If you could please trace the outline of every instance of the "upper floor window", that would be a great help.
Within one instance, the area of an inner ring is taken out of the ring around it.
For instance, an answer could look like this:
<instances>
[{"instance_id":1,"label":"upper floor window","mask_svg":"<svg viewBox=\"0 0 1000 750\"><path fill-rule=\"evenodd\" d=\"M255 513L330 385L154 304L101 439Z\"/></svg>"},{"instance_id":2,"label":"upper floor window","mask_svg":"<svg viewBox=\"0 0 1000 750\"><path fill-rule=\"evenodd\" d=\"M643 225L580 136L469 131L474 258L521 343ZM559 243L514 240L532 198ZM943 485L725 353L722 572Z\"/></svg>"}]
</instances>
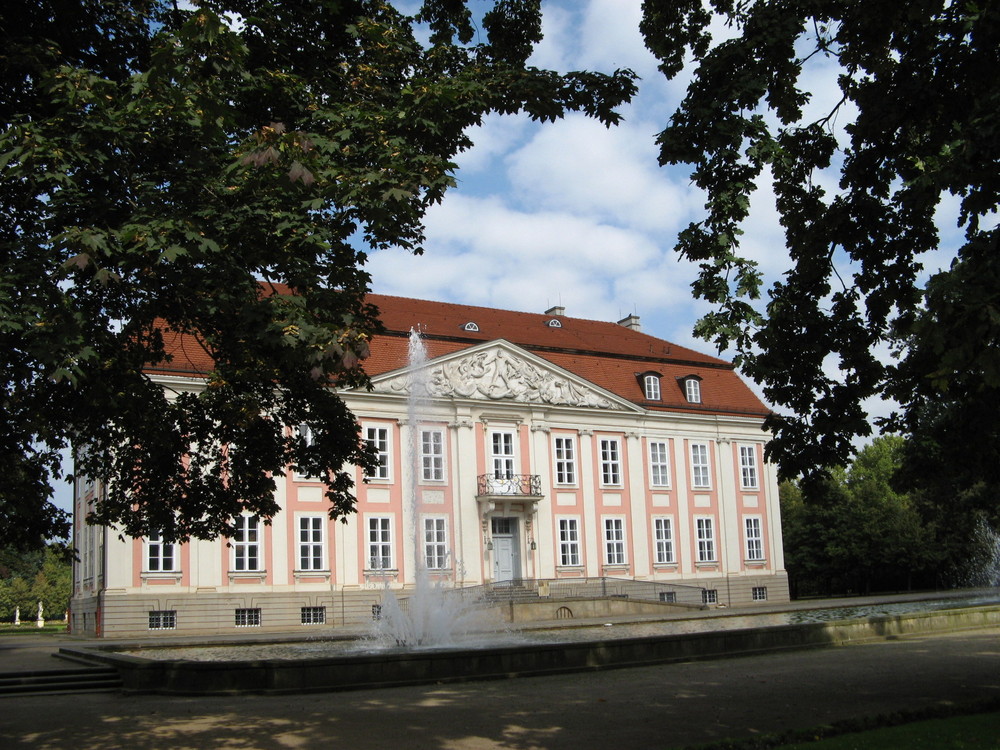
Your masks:
<instances>
[{"instance_id":1,"label":"upper floor window","mask_svg":"<svg viewBox=\"0 0 1000 750\"><path fill-rule=\"evenodd\" d=\"M620 441L616 438L602 438L600 442L601 476L602 485L609 486L621 485L622 478Z\"/></svg>"},{"instance_id":2,"label":"upper floor window","mask_svg":"<svg viewBox=\"0 0 1000 750\"><path fill-rule=\"evenodd\" d=\"M493 476L497 479L512 479L516 471L515 466L514 432L492 432L491 437L491 455Z\"/></svg>"},{"instance_id":3,"label":"upper floor window","mask_svg":"<svg viewBox=\"0 0 1000 750\"><path fill-rule=\"evenodd\" d=\"M661 393L660 376L656 374L646 374L643 378L644 393L647 400L655 400L657 401L661 399Z\"/></svg>"},{"instance_id":4,"label":"upper floor window","mask_svg":"<svg viewBox=\"0 0 1000 750\"><path fill-rule=\"evenodd\" d=\"M741 484L744 489L758 489L758 480L756 462L756 450L755 446L749 445L740 445L739 448L741 479Z\"/></svg>"},{"instance_id":5,"label":"upper floor window","mask_svg":"<svg viewBox=\"0 0 1000 750\"><path fill-rule=\"evenodd\" d=\"M462 326L462 330L469 332L477 332L480 330L478 325L474 321L469 321Z\"/></svg>"},{"instance_id":6,"label":"upper floor window","mask_svg":"<svg viewBox=\"0 0 1000 750\"><path fill-rule=\"evenodd\" d=\"M711 487L710 478L710 469L708 448L707 444L695 443L690 446L691 456L692 483L695 488L705 489Z\"/></svg>"},{"instance_id":7,"label":"upper floor window","mask_svg":"<svg viewBox=\"0 0 1000 750\"><path fill-rule=\"evenodd\" d=\"M694 376L689 376L684 380L685 386L685 394L686 400L690 403L701 403L701 395L700 380Z\"/></svg>"},{"instance_id":8,"label":"upper floor window","mask_svg":"<svg viewBox=\"0 0 1000 750\"><path fill-rule=\"evenodd\" d=\"M164 542L162 532L150 532L146 541L146 560L148 572L173 572L175 568L175 544L168 542Z\"/></svg>"},{"instance_id":9,"label":"upper floor window","mask_svg":"<svg viewBox=\"0 0 1000 750\"><path fill-rule=\"evenodd\" d=\"M716 562L714 524L712 518L706 517L698 517L696 521L697 549L697 558L698 562Z\"/></svg>"},{"instance_id":10,"label":"upper floor window","mask_svg":"<svg viewBox=\"0 0 1000 750\"><path fill-rule=\"evenodd\" d=\"M571 485L576 483L576 468L575 443L573 437L557 436L554 440L555 466L555 475L556 483L562 485Z\"/></svg>"},{"instance_id":11,"label":"upper floor window","mask_svg":"<svg viewBox=\"0 0 1000 750\"><path fill-rule=\"evenodd\" d=\"M444 481L444 438L442 430L422 430L420 443L421 457L421 476L424 481Z\"/></svg>"},{"instance_id":12,"label":"upper floor window","mask_svg":"<svg viewBox=\"0 0 1000 750\"><path fill-rule=\"evenodd\" d=\"M650 485L656 487L666 487L670 485L669 470L668 443L665 441L649 441L649 455Z\"/></svg>"},{"instance_id":13,"label":"upper floor window","mask_svg":"<svg viewBox=\"0 0 1000 750\"><path fill-rule=\"evenodd\" d=\"M365 428L365 438L368 444L374 448L377 454L378 460L378 465L374 471L369 477L373 479L390 479L389 427L379 426L369 426Z\"/></svg>"}]
</instances>

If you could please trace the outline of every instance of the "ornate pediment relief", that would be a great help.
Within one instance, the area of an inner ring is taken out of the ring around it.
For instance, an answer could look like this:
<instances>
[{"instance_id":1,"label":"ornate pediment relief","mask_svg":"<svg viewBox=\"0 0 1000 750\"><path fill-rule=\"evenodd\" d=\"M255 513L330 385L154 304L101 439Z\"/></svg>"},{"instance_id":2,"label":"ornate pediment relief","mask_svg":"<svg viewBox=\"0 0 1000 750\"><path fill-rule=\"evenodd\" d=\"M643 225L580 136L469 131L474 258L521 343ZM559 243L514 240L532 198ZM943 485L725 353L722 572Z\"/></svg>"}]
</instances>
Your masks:
<instances>
[{"instance_id":1,"label":"ornate pediment relief","mask_svg":"<svg viewBox=\"0 0 1000 750\"><path fill-rule=\"evenodd\" d=\"M624 409L623 404L613 396L560 369L511 346L494 344L430 362L416 376L417 385L430 398L460 398L502 400L526 403L574 406L614 410ZM408 395L413 385L414 373L404 372L373 379L374 392Z\"/></svg>"}]
</instances>

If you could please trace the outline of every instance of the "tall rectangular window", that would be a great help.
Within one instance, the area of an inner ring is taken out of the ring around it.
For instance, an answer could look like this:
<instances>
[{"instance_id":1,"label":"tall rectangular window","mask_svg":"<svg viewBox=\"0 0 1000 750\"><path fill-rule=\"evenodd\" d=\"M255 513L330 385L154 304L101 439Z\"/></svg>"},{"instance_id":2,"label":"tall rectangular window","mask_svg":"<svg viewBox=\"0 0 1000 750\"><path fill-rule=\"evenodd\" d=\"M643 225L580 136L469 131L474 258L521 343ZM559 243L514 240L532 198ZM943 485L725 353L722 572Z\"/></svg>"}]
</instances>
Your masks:
<instances>
[{"instance_id":1,"label":"tall rectangular window","mask_svg":"<svg viewBox=\"0 0 1000 750\"><path fill-rule=\"evenodd\" d=\"M649 441L649 457L650 479L651 486L656 487L667 487L670 483L668 449L668 443L665 441Z\"/></svg>"},{"instance_id":2,"label":"tall rectangular window","mask_svg":"<svg viewBox=\"0 0 1000 750\"><path fill-rule=\"evenodd\" d=\"M563 518L558 521L560 565L565 566L579 566L581 563L578 519L572 518Z\"/></svg>"},{"instance_id":3,"label":"tall rectangular window","mask_svg":"<svg viewBox=\"0 0 1000 750\"><path fill-rule=\"evenodd\" d=\"M235 533L232 540L233 554L233 571L261 571L261 560L260 521L258 516L250 516L242 515L235 518Z\"/></svg>"},{"instance_id":4,"label":"tall rectangular window","mask_svg":"<svg viewBox=\"0 0 1000 750\"><path fill-rule=\"evenodd\" d=\"M575 442L572 437L557 437L554 440L555 464L555 476L557 484L566 485L572 485L576 483L576 467Z\"/></svg>"},{"instance_id":5,"label":"tall rectangular window","mask_svg":"<svg viewBox=\"0 0 1000 750\"><path fill-rule=\"evenodd\" d=\"M655 562L661 564L674 563L675 561L671 518L654 518L654 530Z\"/></svg>"},{"instance_id":6,"label":"tall rectangular window","mask_svg":"<svg viewBox=\"0 0 1000 750\"><path fill-rule=\"evenodd\" d=\"M713 518L701 517L696 519L696 530L697 540L698 562L715 562L716 560Z\"/></svg>"},{"instance_id":7,"label":"tall rectangular window","mask_svg":"<svg viewBox=\"0 0 1000 750\"><path fill-rule=\"evenodd\" d=\"M442 430L422 430L420 436L421 474L423 481L444 481L444 438Z\"/></svg>"},{"instance_id":8,"label":"tall rectangular window","mask_svg":"<svg viewBox=\"0 0 1000 750\"><path fill-rule=\"evenodd\" d=\"M619 518L608 518L604 520L605 542L605 562L610 565L622 565L626 563L625 553L624 532L623 520Z\"/></svg>"},{"instance_id":9,"label":"tall rectangular window","mask_svg":"<svg viewBox=\"0 0 1000 750\"><path fill-rule=\"evenodd\" d=\"M710 487L710 469L708 448L708 444L695 443L690 445L691 456L692 478L693 487L705 489Z\"/></svg>"},{"instance_id":10,"label":"tall rectangular window","mask_svg":"<svg viewBox=\"0 0 1000 750\"><path fill-rule=\"evenodd\" d=\"M389 427L382 427L368 426L365 431L365 438L368 444L373 447L377 454L378 460L378 465L375 470L369 477L373 479L390 479L390 454L389 431Z\"/></svg>"},{"instance_id":11,"label":"tall rectangular window","mask_svg":"<svg viewBox=\"0 0 1000 750\"><path fill-rule=\"evenodd\" d=\"M440 517L423 518L424 540L424 552L426 568L430 570L438 570L447 568L448 555L446 523L446 518Z\"/></svg>"},{"instance_id":12,"label":"tall rectangular window","mask_svg":"<svg viewBox=\"0 0 1000 750\"><path fill-rule=\"evenodd\" d=\"M369 569L374 570L384 570L393 569L393 553L391 517L368 517L368 547Z\"/></svg>"},{"instance_id":13,"label":"tall rectangular window","mask_svg":"<svg viewBox=\"0 0 1000 750\"><path fill-rule=\"evenodd\" d=\"M739 450L741 474L741 484L744 489L758 489L758 484L756 454L756 450L755 446L749 445L740 445Z\"/></svg>"},{"instance_id":14,"label":"tall rectangular window","mask_svg":"<svg viewBox=\"0 0 1000 750\"><path fill-rule=\"evenodd\" d=\"M150 532L147 538L146 551L147 572L173 572L175 568L175 544L163 541L162 532Z\"/></svg>"},{"instance_id":15,"label":"tall rectangular window","mask_svg":"<svg viewBox=\"0 0 1000 750\"><path fill-rule=\"evenodd\" d=\"M495 479L512 479L515 473L514 432L492 432L491 437L491 452L493 474Z\"/></svg>"},{"instance_id":16,"label":"tall rectangular window","mask_svg":"<svg viewBox=\"0 0 1000 750\"><path fill-rule=\"evenodd\" d=\"M760 517L745 517L745 524L746 560L764 560L763 536Z\"/></svg>"},{"instance_id":17,"label":"tall rectangular window","mask_svg":"<svg viewBox=\"0 0 1000 750\"><path fill-rule=\"evenodd\" d=\"M324 526L325 516L304 516L298 518L299 548L299 570L326 570L326 561L324 539Z\"/></svg>"},{"instance_id":18,"label":"tall rectangular window","mask_svg":"<svg viewBox=\"0 0 1000 750\"><path fill-rule=\"evenodd\" d=\"M621 465L620 442L618 438L604 438L600 440L601 466L601 480L603 485L608 486L615 486L621 484Z\"/></svg>"}]
</instances>

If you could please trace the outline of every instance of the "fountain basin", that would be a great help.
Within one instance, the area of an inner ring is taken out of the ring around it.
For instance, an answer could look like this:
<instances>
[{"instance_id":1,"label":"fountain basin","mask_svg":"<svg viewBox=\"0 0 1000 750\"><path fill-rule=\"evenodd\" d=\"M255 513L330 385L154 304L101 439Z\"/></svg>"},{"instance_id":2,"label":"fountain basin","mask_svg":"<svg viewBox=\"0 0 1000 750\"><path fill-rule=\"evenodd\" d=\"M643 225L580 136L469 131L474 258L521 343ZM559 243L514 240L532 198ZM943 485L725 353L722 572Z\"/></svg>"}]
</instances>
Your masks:
<instances>
[{"instance_id":1,"label":"fountain basin","mask_svg":"<svg viewBox=\"0 0 1000 750\"><path fill-rule=\"evenodd\" d=\"M927 633L1000 626L1000 606L995 605L834 621L655 636L598 639L576 642L529 643L480 648L444 648L416 651L397 651L290 659L256 659L202 662L182 659L158 660L96 648L66 647L60 650L64 654L111 664L119 670L126 692L198 695L245 693L303 693L507 678L619 668L836 645Z\"/></svg>"}]
</instances>

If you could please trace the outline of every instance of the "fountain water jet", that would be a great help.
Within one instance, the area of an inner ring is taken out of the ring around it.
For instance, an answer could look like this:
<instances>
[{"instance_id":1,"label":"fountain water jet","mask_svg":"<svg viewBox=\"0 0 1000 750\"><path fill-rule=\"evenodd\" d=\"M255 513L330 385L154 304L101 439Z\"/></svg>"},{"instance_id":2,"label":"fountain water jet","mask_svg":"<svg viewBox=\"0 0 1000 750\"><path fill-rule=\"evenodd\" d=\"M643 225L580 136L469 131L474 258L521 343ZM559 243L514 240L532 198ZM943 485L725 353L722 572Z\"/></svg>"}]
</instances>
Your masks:
<instances>
[{"instance_id":1,"label":"fountain water jet","mask_svg":"<svg viewBox=\"0 0 1000 750\"><path fill-rule=\"evenodd\" d=\"M418 331L411 327L408 354L409 386L407 415L410 432L407 454L410 472L407 490L410 520L409 538L412 543L412 559L415 570L415 589L403 600L387 584L382 603L380 619L376 620L373 636L377 640L403 647L437 647L454 645L458 639L488 627L479 601L462 596L460 591L445 588L438 583L432 582L422 546L423 536L420 525L420 506L419 483L421 472L421 421L429 404L427 361L426 349Z\"/></svg>"}]
</instances>

